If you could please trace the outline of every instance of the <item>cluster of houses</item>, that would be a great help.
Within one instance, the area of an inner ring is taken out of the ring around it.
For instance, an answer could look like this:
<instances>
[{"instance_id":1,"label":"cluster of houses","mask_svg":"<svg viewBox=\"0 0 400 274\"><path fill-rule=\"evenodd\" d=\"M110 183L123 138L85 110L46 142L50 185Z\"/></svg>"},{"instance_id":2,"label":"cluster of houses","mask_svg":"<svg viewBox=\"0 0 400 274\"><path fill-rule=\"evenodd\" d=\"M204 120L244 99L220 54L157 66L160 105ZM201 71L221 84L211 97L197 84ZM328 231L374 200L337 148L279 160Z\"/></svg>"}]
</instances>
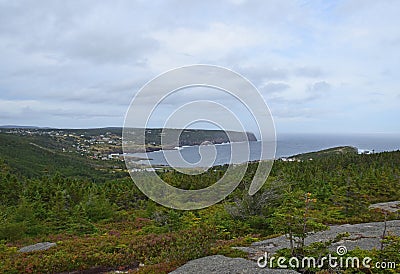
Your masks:
<instances>
[{"instance_id":1,"label":"cluster of houses","mask_svg":"<svg viewBox=\"0 0 400 274\"><path fill-rule=\"evenodd\" d=\"M77 152L84 153L88 154L90 158L104 160L123 160L122 153L116 152L121 150L122 141L122 137L117 135L110 132L96 136L88 136L83 135L77 136L69 136L76 138L76 144L73 145Z\"/></svg>"},{"instance_id":2,"label":"cluster of houses","mask_svg":"<svg viewBox=\"0 0 400 274\"><path fill-rule=\"evenodd\" d=\"M362 149L358 149L358 154L374 154L375 152L375 150L370 150Z\"/></svg>"},{"instance_id":3,"label":"cluster of houses","mask_svg":"<svg viewBox=\"0 0 400 274\"><path fill-rule=\"evenodd\" d=\"M289 158L283 157L278 159L284 162L301 162L301 160L299 159L293 158ZM311 157L309 160L313 160Z\"/></svg>"},{"instance_id":4,"label":"cluster of houses","mask_svg":"<svg viewBox=\"0 0 400 274\"><path fill-rule=\"evenodd\" d=\"M120 154L122 143L122 136L109 132L95 136L91 134L82 134L69 130L49 129L37 128L39 129L31 128L0 128L0 133L4 133L25 136L48 136L60 140L64 140L60 143L62 144L61 152L70 153L76 152L83 156L87 156L94 159L107 160L111 160L115 159L119 160L123 160L122 154Z\"/></svg>"},{"instance_id":5,"label":"cluster of houses","mask_svg":"<svg viewBox=\"0 0 400 274\"><path fill-rule=\"evenodd\" d=\"M45 136L61 136L65 135L63 130L49 129L45 129L25 128L0 128L0 133L15 134L15 135L30 136L34 135Z\"/></svg>"}]
</instances>

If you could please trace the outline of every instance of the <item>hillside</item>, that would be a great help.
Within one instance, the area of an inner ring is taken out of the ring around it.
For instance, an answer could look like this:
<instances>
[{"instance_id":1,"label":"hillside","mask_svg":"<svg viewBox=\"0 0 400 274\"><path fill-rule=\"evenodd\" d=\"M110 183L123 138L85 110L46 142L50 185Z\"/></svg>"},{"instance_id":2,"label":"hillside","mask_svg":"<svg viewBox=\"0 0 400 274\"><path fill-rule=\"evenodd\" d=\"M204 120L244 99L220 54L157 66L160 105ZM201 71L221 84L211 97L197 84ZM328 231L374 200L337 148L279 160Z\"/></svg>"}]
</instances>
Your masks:
<instances>
[{"instance_id":1,"label":"hillside","mask_svg":"<svg viewBox=\"0 0 400 274\"><path fill-rule=\"evenodd\" d=\"M213 255L222 255L230 257L247 257L248 253L230 247L247 247L253 242L278 239L284 241L279 254L283 256L318 256L329 253L330 246L322 244L301 246L301 242L317 231L323 231L334 225L353 224L398 219L398 213L372 209L371 204L400 201L400 151L370 154L341 153L347 149L334 149L311 161L276 161L266 182L254 196L248 196L248 189L259 163L250 163L243 178L236 189L221 202L205 209L188 211L166 208L155 203L149 199L139 190L126 172L120 172L114 166L124 163L117 160L100 161L81 156L82 151L62 152L61 148L67 141L76 144L78 136L76 132L62 134L52 137L45 135L32 135L0 134L0 273L96 273L114 270L141 273L168 273L192 260ZM190 190L205 188L215 183L225 174L228 166L218 166L204 173L192 176L172 170L158 173L160 178L172 186ZM400 237L395 235L385 238L385 244L382 250L350 250L354 243L354 237L364 232L356 226L353 235L339 234L335 239L345 242L352 254L400 263ZM50 250L23 253L19 251L35 243L51 242ZM295 249L283 248L291 245L287 237L275 237L291 233L294 237ZM362 241L378 243L383 231L379 226L377 239L366 238ZM99 139L107 138L114 135L110 132ZM388 236L392 228L388 221ZM312 268L306 273L316 273ZM388 272L376 271L383 274Z\"/></svg>"},{"instance_id":2,"label":"hillside","mask_svg":"<svg viewBox=\"0 0 400 274\"><path fill-rule=\"evenodd\" d=\"M328 157L342 155L354 155L358 154L358 149L354 147L348 146L341 146L339 147L335 147L313 152L298 154L287 158L291 159L306 160L323 158Z\"/></svg>"},{"instance_id":3,"label":"hillside","mask_svg":"<svg viewBox=\"0 0 400 274\"><path fill-rule=\"evenodd\" d=\"M232 136L233 142L237 142L246 141L244 134L240 132L229 131L227 132L220 130L210 130L190 129L186 129L181 132L179 140L179 146L188 146L199 145L204 142L210 142L216 144L229 142L229 139L227 133ZM152 143L156 145L160 145L161 141L162 129L157 128L155 129L150 129L146 130L146 143ZM165 131L167 134L171 133L176 136L181 130L179 129L166 129ZM246 133L249 141L257 141L257 140L253 133ZM175 134L173 133L175 130Z\"/></svg>"},{"instance_id":4,"label":"hillside","mask_svg":"<svg viewBox=\"0 0 400 274\"><path fill-rule=\"evenodd\" d=\"M67 129L34 128L20 127L13 128L0 128L0 160L4 160L12 168L20 174L29 177L41 176L58 172L67 176L80 176L84 178L106 178L122 172L126 167L118 155L122 153L122 128ZM179 142L179 146L190 145L197 145L204 142L219 143L229 142L227 134L220 130L188 130L182 130ZM146 129L146 151L161 150L161 141L162 129ZM234 132L229 132L233 137L233 141L243 141L244 133ZM257 140L253 134L247 133L249 140ZM166 129L170 132L180 133L179 129ZM140 136L131 135L133 143L136 138L140 140ZM173 144L167 145L163 148L174 148ZM139 145L136 149L134 146L132 151L141 150Z\"/></svg>"},{"instance_id":5,"label":"hillside","mask_svg":"<svg viewBox=\"0 0 400 274\"><path fill-rule=\"evenodd\" d=\"M116 127L81 129L63 129L18 127L14 128L0 128L0 133L5 133L23 136L35 136L38 142L44 142L45 146L50 145L54 148L63 149L67 149L74 145L81 147L84 153L88 145L95 145L95 151L99 154L122 153L122 128ZM128 136L133 145L133 151L130 152L138 152L142 149L139 145L136 151L135 150L135 144L142 144L142 132L145 131L145 140L144 140L146 151L161 150L161 135L167 136L170 134L174 136L179 136L179 146L186 146L199 145L204 142L217 144L229 142L228 133L231 137L233 142L250 141L257 141L254 134L248 132L244 133L232 131L193 129L172 129L150 128L145 130L132 128L130 129L125 129L125 138ZM164 141L164 149L172 149L176 144L169 143Z\"/></svg>"},{"instance_id":6,"label":"hillside","mask_svg":"<svg viewBox=\"0 0 400 274\"><path fill-rule=\"evenodd\" d=\"M57 143L48 137L22 136L10 134L4 134L0 133L0 159L9 165L16 174L28 177L42 176L42 175L59 173L65 176L70 176L95 179L97 178L103 180L116 174L111 172L116 165L121 169L122 163L115 163L92 160L75 153L64 153L57 148Z\"/></svg>"}]
</instances>

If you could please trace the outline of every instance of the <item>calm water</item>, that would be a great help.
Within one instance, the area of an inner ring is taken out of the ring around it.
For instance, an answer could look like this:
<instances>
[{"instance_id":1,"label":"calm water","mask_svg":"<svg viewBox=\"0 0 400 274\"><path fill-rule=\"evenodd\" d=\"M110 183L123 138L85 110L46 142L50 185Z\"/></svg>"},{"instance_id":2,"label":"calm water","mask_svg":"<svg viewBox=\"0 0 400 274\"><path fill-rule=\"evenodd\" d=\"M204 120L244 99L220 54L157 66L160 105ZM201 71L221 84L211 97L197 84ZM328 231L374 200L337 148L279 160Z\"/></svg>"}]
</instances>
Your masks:
<instances>
[{"instance_id":1,"label":"calm water","mask_svg":"<svg viewBox=\"0 0 400 274\"><path fill-rule=\"evenodd\" d=\"M277 141L277 146L275 158L285 157L307 152L315 151L338 146L353 146L359 149L374 150L377 152L400 150L400 135L388 134L365 134L343 135L327 135L283 134L278 136ZM153 165L169 165L163 153L167 154L168 159L174 159L180 156L189 164L174 164L175 166L184 167L189 167L194 164L199 162L199 166L205 166L200 162L201 158L198 145L190 147L184 147L179 150L161 151L153 152L145 154L139 153L133 155L137 156L146 157L153 159L149 162ZM221 165L229 163L231 158L231 144L215 145L216 150L215 155L211 160L214 165ZM260 154L261 142L250 142L250 156L248 160L252 161L260 159ZM232 162L243 162L243 159L237 159ZM211 145L207 150L212 150L214 149Z\"/></svg>"}]
</instances>

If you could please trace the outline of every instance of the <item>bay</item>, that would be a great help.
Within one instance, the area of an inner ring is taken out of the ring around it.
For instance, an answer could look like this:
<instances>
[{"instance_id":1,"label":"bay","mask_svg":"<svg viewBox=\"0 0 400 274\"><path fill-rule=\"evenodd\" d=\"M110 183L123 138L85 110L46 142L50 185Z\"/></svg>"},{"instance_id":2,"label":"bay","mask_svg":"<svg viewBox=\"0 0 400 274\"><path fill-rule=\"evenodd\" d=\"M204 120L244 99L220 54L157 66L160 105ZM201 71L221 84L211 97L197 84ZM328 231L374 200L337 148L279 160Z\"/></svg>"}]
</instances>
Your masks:
<instances>
[{"instance_id":1,"label":"bay","mask_svg":"<svg viewBox=\"0 0 400 274\"><path fill-rule=\"evenodd\" d=\"M376 152L400 150L400 134L390 134L382 133L380 134L282 134L277 136L275 159L286 157L302 153L316 151L339 146L352 146L362 150L368 150ZM183 147L173 150L158 151L146 153L135 153L133 156L150 158L150 165L161 165L168 166L170 165L183 168L188 167L198 167L222 165L227 164L231 162L236 163L247 161L254 161L262 159L261 154L262 141L256 141L254 142L249 142L250 152L249 156L240 157L236 159L231 159L231 148L232 144L220 144L207 148L196 146ZM212 159L203 160L209 155L214 155ZM146 164L148 161L139 161L138 164ZM185 160L183 161L175 161L181 157ZM239 149L247 143L243 143L242 145L238 144ZM202 161L201 152L204 156ZM270 150L269 155L273 154ZM213 152L215 146L215 153Z\"/></svg>"}]
</instances>

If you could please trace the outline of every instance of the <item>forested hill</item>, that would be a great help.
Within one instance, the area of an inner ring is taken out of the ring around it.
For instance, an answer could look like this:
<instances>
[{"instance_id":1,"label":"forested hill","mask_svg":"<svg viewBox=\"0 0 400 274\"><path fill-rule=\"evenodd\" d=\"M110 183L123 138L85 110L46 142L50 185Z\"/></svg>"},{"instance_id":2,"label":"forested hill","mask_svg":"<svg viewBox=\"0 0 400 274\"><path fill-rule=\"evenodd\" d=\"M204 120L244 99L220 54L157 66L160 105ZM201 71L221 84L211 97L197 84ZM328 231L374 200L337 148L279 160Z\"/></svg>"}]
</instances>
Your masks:
<instances>
[{"instance_id":1,"label":"forested hill","mask_svg":"<svg viewBox=\"0 0 400 274\"><path fill-rule=\"evenodd\" d=\"M21 175L28 177L40 176L57 172L67 176L77 176L85 178L92 178L103 181L110 177L122 176L125 168L124 163L119 160L119 156L122 152L122 128L73 129L30 128L24 127L4 128L0 129L0 159L8 163L11 168ZM221 130L192 130L166 129L180 134L179 145L198 145L204 142L217 143L230 142L227 133ZM161 143L162 129L148 129L145 131L146 137L146 151L161 150ZM227 132L233 137L233 141L244 141L246 137L242 132ZM249 141L257 141L253 133L246 133ZM132 134L132 141L140 137ZM163 148L173 148L174 144L168 145ZM142 132L142 130L135 129L138 132ZM134 128L130 131L135 132Z\"/></svg>"},{"instance_id":2,"label":"forested hill","mask_svg":"<svg viewBox=\"0 0 400 274\"><path fill-rule=\"evenodd\" d=\"M139 190L126 172L119 172L112 166L121 163L116 160L98 160L82 157L76 152L58 152L58 139L76 141L75 137L69 135L55 138L47 148L43 146L48 136L21 136L0 133L0 273L64 273L78 271L89 271L81 273L99 273L114 270L135 270L141 265L137 273L168 273L188 261L198 258L217 254L237 257L244 255L230 246L241 246L279 234L294 235L297 244L293 250L282 250L280 254L286 256L317 257L327 255L329 251L324 242L317 245L301 246L302 240L314 231L326 229L326 225L369 222L396 219L399 215L370 209L370 204L400 200L400 151L371 154L341 153L329 153L311 160L289 161L276 161L266 182L254 196L248 196L248 190L258 166L256 162L251 163L238 186L224 201L202 210L186 211L170 209L156 204ZM171 169L157 172L166 183L179 188L192 190L205 188L213 184L226 174L227 166L218 166L202 174L190 176ZM354 256L375 258L383 261L400 262L400 237L389 236L385 240L384 249L371 251L359 250ZM39 242L51 242L57 245L48 250L26 253L18 252L19 248ZM25 177L19 173L42 172L46 168L46 175ZM340 235L334 239L341 240L346 235ZM375 273L387 273L384 269ZM172 194L167 199L175 199Z\"/></svg>"},{"instance_id":3,"label":"forested hill","mask_svg":"<svg viewBox=\"0 0 400 274\"><path fill-rule=\"evenodd\" d=\"M77 151L84 154L90 153L95 158L101 158L106 157L111 153L122 153L122 128L115 127L84 129L68 129L36 128L18 127L14 128L0 127L0 133L31 137L35 137L37 142L41 142L44 147L54 148L59 150L72 151ZM128 138L131 144L130 152L143 152L142 144L143 132L145 133L145 138L144 142L146 151L152 151L164 149L171 149L177 146L186 146L199 145L203 143L210 143L217 144L230 142L257 141L255 134L248 132L243 132L216 130L192 129L171 129L151 128L145 129L129 128L125 128L124 136ZM168 141L168 136L179 136L178 143L176 140ZM163 139L163 147L161 143L162 136L167 137Z\"/></svg>"},{"instance_id":4,"label":"forested hill","mask_svg":"<svg viewBox=\"0 0 400 274\"><path fill-rule=\"evenodd\" d=\"M84 157L77 153L64 153L57 147L58 143L47 136L22 136L11 134L4 134L0 133L0 161L4 161L11 168L12 172L20 176L30 177L29 178L46 175L53 175L57 173L67 176L96 179L103 181L109 178L116 176L116 171L123 169L123 163L96 160Z\"/></svg>"},{"instance_id":5,"label":"forested hill","mask_svg":"<svg viewBox=\"0 0 400 274\"><path fill-rule=\"evenodd\" d=\"M216 144L229 142L228 134L232 137L234 142L245 141L245 136L242 132L217 130L195 129L173 129L151 128L145 129L145 140L146 144L161 145L161 138L163 130L169 132L174 131L180 133L179 145L183 146L186 145L198 145L204 142L210 142ZM95 137L108 134L109 135L115 135L121 137L123 129L120 127L92 128L86 129L64 129L28 127L8 126L0 127L0 132L8 132L19 133L24 135L28 134L45 135L45 134L58 133L62 135L81 135L89 137ZM249 141L258 141L254 134L250 132L245 132L246 135ZM141 132L144 130L132 128L130 129L126 129L126 131Z\"/></svg>"},{"instance_id":6,"label":"forested hill","mask_svg":"<svg viewBox=\"0 0 400 274\"><path fill-rule=\"evenodd\" d=\"M210 142L215 144L222 143L226 143L230 141L228 135L229 134L232 138L231 142L239 142L246 141L246 136L242 133L233 131L211 130L190 129L186 129L181 132L179 141L179 145L182 146L186 145L190 146L195 145L199 145L204 142ZM157 145L161 143L161 135L162 129L150 129L146 131L146 138L149 142L153 142ZM253 133L246 132L246 134L249 141L257 141L257 140ZM167 129L167 134L169 130L170 131L176 131L180 132L180 129Z\"/></svg>"},{"instance_id":7,"label":"forested hill","mask_svg":"<svg viewBox=\"0 0 400 274\"><path fill-rule=\"evenodd\" d=\"M322 150L313 152L304 153L296 155L289 157L289 159L308 160L313 159L317 159L334 156L337 155L354 155L358 154L358 149L354 147L348 146L338 146L340 147L335 147Z\"/></svg>"}]
</instances>

